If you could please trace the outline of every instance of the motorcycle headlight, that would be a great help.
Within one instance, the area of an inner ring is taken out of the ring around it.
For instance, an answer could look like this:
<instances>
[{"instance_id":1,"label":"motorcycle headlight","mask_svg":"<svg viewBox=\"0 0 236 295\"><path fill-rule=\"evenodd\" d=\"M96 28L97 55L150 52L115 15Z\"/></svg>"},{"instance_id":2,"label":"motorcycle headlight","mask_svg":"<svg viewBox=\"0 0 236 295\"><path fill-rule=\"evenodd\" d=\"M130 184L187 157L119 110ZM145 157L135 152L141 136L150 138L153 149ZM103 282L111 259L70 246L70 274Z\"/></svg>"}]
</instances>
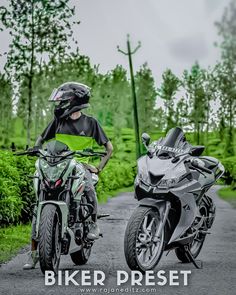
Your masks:
<instances>
[{"instance_id":1,"label":"motorcycle headlight","mask_svg":"<svg viewBox=\"0 0 236 295\"><path fill-rule=\"evenodd\" d=\"M149 181L148 180L148 173L147 175L146 171L141 170L140 172L139 170L138 177L138 178L144 181L145 182Z\"/></svg>"},{"instance_id":2,"label":"motorcycle headlight","mask_svg":"<svg viewBox=\"0 0 236 295\"><path fill-rule=\"evenodd\" d=\"M158 187L161 188L169 188L173 187L179 182L179 178L172 178L170 179L163 179L159 182Z\"/></svg>"},{"instance_id":3,"label":"motorcycle headlight","mask_svg":"<svg viewBox=\"0 0 236 295\"><path fill-rule=\"evenodd\" d=\"M66 167L67 166L67 162L65 161L61 162L54 166L50 166L46 161L42 159L40 164L41 166L41 168L45 177L51 181L55 181L54 182L59 179L62 173Z\"/></svg>"}]
</instances>

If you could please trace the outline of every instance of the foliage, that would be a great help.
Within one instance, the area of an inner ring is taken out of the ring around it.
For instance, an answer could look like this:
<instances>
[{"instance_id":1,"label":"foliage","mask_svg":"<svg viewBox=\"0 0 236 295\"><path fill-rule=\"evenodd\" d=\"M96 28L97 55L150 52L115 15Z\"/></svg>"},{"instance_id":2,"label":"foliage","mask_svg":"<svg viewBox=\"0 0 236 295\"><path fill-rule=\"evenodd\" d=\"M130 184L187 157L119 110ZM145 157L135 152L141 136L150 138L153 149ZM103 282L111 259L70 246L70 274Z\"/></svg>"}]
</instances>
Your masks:
<instances>
[{"instance_id":1,"label":"foliage","mask_svg":"<svg viewBox=\"0 0 236 295\"><path fill-rule=\"evenodd\" d=\"M229 186L225 187L223 187L218 191L218 195L223 199L226 201L228 201L235 209L236 207L236 190L234 190Z\"/></svg>"},{"instance_id":2,"label":"foliage","mask_svg":"<svg viewBox=\"0 0 236 295\"><path fill-rule=\"evenodd\" d=\"M138 116L140 127L140 131L141 133L146 131L147 130L151 130L154 124L155 119L155 108L157 93L154 78L151 71L145 63L136 74L135 78L136 82L137 106L138 104Z\"/></svg>"},{"instance_id":3,"label":"foliage","mask_svg":"<svg viewBox=\"0 0 236 295\"><path fill-rule=\"evenodd\" d=\"M195 141L200 145L200 134L203 130L203 126L206 122L205 123L206 117L206 112L207 108L206 95L204 87L204 82L205 78L204 71L200 67L197 62L191 69L190 74L188 71L184 71L183 79L184 83L184 86L187 91L189 99L189 106L191 110L188 116L189 118L189 123L194 125L193 129L195 134Z\"/></svg>"},{"instance_id":4,"label":"foliage","mask_svg":"<svg viewBox=\"0 0 236 295\"><path fill-rule=\"evenodd\" d=\"M1 152L0 155L0 218L1 224L14 223L18 222L20 217L23 206L22 200L20 196L20 190L18 186L19 180L20 182L20 177L17 169L15 160L12 154L8 152Z\"/></svg>"},{"instance_id":5,"label":"foliage","mask_svg":"<svg viewBox=\"0 0 236 295\"><path fill-rule=\"evenodd\" d=\"M103 201L107 199L112 192L120 188L125 187L129 187L133 185L135 174L135 161L132 166L130 163L129 163L121 161L111 161L108 165L106 169L102 172L98 185L97 189L97 193L99 201Z\"/></svg>"},{"instance_id":6,"label":"foliage","mask_svg":"<svg viewBox=\"0 0 236 295\"><path fill-rule=\"evenodd\" d=\"M29 243L31 229L31 225L19 225L15 226L11 226L6 228L0 228L0 264L9 260L24 246Z\"/></svg>"},{"instance_id":7,"label":"foliage","mask_svg":"<svg viewBox=\"0 0 236 295\"><path fill-rule=\"evenodd\" d=\"M20 157L16 157L16 166L18 170L19 174L19 178L18 186L20 190L20 197L22 201L23 205L23 207L21 211L21 218L20 220L25 223L32 220L32 207L35 202L36 202L35 195L33 188L33 180L28 176L32 176L34 174L35 168L34 164L35 162L35 158Z\"/></svg>"},{"instance_id":8,"label":"foliage","mask_svg":"<svg viewBox=\"0 0 236 295\"><path fill-rule=\"evenodd\" d=\"M235 114L236 104L236 89L235 85L236 73L236 20L236 5L234 1L231 1L230 5L226 8L221 21L217 23L218 32L221 38L221 41L219 45L221 49L221 62L216 65L218 72L217 78L218 83L218 87L220 94L220 98L221 106L220 111L224 116L224 123L227 127L225 129L227 133L225 155L226 156L234 155L233 141L234 139Z\"/></svg>"},{"instance_id":9,"label":"foliage","mask_svg":"<svg viewBox=\"0 0 236 295\"><path fill-rule=\"evenodd\" d=\"M0 73L0 90L1 88L0 95L0 109L2 110L0 116L0 138L2 141L4 145L9 145L9 135L11 132L12 126L11 122L13 110L13 104L11 99L10 99L12 95L12 86L10 82L6 77L6 76Z\"/></svg>"},{"instance_id":10,"label":"foliage","mask_svg":"<svg viewBox=\"0 0 236 295\"><path fill-rule=\"evenodd\" d=\"M75 12L74 8L68 6L70 0L58 0L54 1L46 0L30 0L26 1L22 0L9 0L9 6L0 6L0 15L2 26L10 31L12 38L12 42L7 57L7 61L5 69L14 84L17 80L19 88L19 82L25 86L27 95L27 105L26 109L27 119L27 136L28 144L30 144L30 134L32 115L32 102L34 91L33 86L33 82L35 74L40 68L43 61L48 58L52 60L59 60L65 55L65 51L68 46L67 44L68 40L73 34L71 19ZM74 21L73 24L78 23Z\"/></svg>"},{"instance_id":11,"label":"foliage","mask_svg":"<svg viewBox=\"0 0 236 295\"><path fill-rule=\"evenodd\" d=\"M163 81L159 90L159 95L164 101L166 117L166 131L173 127L175 127L176 123L174 117L174 108L175 96L181 84L181 81L174 75L170 69L168 69L163 73L162 77Z\"/></svg>"},{"instance_id":12,"label":"foliage","mask_svg":"<svg viewBox=\"0 0 236 295\"><path fill-rule=\"evenodd\" d=\"M231 185L232 189L236 190L236 156L232 157L230 157L222 159L222 164L223 164L225 168L225 172L226 184Z\"/></svg>"}]
</instances>

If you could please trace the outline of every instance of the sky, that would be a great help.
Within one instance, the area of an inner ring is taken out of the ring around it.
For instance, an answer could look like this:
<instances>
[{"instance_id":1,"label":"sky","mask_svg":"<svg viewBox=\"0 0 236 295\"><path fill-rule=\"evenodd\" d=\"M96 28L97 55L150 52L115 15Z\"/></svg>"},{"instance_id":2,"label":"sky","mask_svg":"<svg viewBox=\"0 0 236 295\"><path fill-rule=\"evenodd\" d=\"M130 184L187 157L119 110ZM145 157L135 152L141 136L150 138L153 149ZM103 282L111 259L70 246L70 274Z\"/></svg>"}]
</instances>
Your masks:
<instances>
[{"instance_id":1,"label":"sky","mask_svg":"<svg viewBox=\"0 0 236 295\"><path fill-rule=\"evenodd\" d=\"M181 75L184 69L189 69L196 60L203 66L213 65L219 58L219 50L214 46L214 42L218 40L217 31L214 22L221 19L225 7L229 2L229 0L70 0L76 7L76 14L81 23L74 31L81 53L89 56L93 64L99 64L100 71L104 73L114 68L118 63L128 69L128 58L117 51L117 45L126 51L126 36L129 32L133 49L140 40L142 45L133 58L135 72L143 64L147 62L153 73L155 79L158 84L161 80L161 75L166 68L171 68L175 74ZM7 51L9 46L10 38L7 32L0 32L0 52ZM4 66L5 58L0 58L0 71ZM0 0L1 4L7 3L7 0Z\"/></svg>"},{"instance_id":2,"label":"sky","mask_svg":"<svg viewBox=\"0 0 236 295\"><path fill-rule=\"evenodd\" d=\"M220 20L225 6L230 2L227 0L78 0L74 0L81 23L75 32L78 39L81 52L89 56L94 64L100 64L100 71L105 72L116 66L116 64L121 64L128 69L128 62L127 57L119 53L116 48L118 44L122 49L126 50L126 36L129 32L133 48L134 48L139 40L143 45L133 57L134 66L136 71L146 61L152 70L156 81L160 81L162 72L167 68L171 68L177 75L181 75L184 69L189 69L196 60L203 66L213 65L219 58L219 50L214 46L214 42L218 39L215 21Z\"/></svg>"}]
</instances>

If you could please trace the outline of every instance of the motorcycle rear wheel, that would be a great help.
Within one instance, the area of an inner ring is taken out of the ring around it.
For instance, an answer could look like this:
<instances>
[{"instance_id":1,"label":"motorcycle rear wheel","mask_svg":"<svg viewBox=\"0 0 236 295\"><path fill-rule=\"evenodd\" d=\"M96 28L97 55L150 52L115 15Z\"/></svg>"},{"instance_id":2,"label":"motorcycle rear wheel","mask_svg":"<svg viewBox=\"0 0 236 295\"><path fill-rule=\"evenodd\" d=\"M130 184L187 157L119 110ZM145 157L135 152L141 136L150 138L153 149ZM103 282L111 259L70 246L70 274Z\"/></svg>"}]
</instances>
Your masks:
<instances>
[{"instance_id":1,"label":"motorcycle rear wheel","mask_svg":"<svg viewBox=\"0 0 236 295\"><path fill-rule=\"evenodd\" d=\"M43 207L40 220L39 231L39 256L40 266L41 270L44 274L46 270L51 270L57 273L60 261L61 249L61 227L59 214L58 210L56 206L51 204L48 204Z\"/></svg>"},{"instance_id":2,"label":"motorcycle rear wheel","mask_svg":"<svg viewBox=\"0 0 236 295\"><path fill-rule=\"evenodd\" d=\"M154 269L160 260L164 250L165 244L165 225L160 234L159 238L155 238L155 234L157 230L160 225L160 220L159 213L156 209L152 208L144 207L138 207L134 212L131 217L127 225L125 234L124 245L124 249L126 261L131 270L138 270L143 272Z\"/></svg>"},{"instance_id":3,"label":"motorcycle rear wheel","mask_svg":"<svg viewBox=\"0 0 236 295\"><path fill-rule=\"evenodd\" d=\"M91 248L93 247L86 248L84 247L80 250L70 254L72 260L75 265L82 265L86 264L89 258L91 253Z\"/></svg>"}]
</instances>

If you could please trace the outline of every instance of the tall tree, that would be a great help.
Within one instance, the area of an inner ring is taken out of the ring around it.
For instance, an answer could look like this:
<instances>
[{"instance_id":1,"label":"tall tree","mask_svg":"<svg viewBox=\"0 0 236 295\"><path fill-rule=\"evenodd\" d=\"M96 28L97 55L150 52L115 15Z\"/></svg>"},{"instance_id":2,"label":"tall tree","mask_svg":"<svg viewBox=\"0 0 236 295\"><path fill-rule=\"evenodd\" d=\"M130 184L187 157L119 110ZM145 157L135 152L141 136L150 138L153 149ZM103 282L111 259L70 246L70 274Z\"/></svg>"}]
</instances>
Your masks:
<instances>
[{"instance_id":1,"label":"tall tree","mask_svg":"<svg viewBox=\"0 0 236 295\"><path fill-rule=\"evenodd\" d=\"M10 82L4 75L0 73L0 90L1 88L0 95L0 107L1 111L0 118L0 142L1 140L4 146L5 146L9 144L9 136L11 132L11 122L13 105L12 100L12 86Z\"/></svg>"},{"instance_id":2,"label":"tall tree","mask_svg":"<svg viewBox=\"0 0 236 295\"><path fill-rule=\"evenodd\" d=\"M236 77L236 15L236 4L233 0L225 10L224 14L220 22L217 23L218 32L221 38L221 41L219 45L221 49L222 57L221 63L217 66L218 72L218 88L221 94L221 111L224 112L225 116L224 118L227 132L227 138L226 147L225 151L226 155L234 155L234 148L233 144L234 140L234 132L236 101L236 89L235 85Z\"/></svg>"},{"instance_id":3,"label":"tall tree","mask_svg":"<svg viewBox=\"0 0 236 295\"><path fill-rule=\"evenodd\" d=\"M9 29L12 40L5 69L13 81L26 83L27 87L27 142L30 144L32 113L33 85L35 74L40 67L40 62L44 59L52 58L56 60L62 58L68 45L68 40L72 35L71 25L77 23L71 19L75 12L74 7L70 8L68 5L70 0L57 0L53 1L47 0L9 0L9 4L5 7L1 6L0 11L1 23L4 28Z\"/></svg>"},{"instance_id":4,"label":"tall tree","mask_svg":"<svg viewBox=\"0 0 236 295\"><path fill-rule=\"evenodd\" d=\"M206 95L205 90L203 85L204 81L204 70L201 69L198 63L195 63L192 67L189 73L186 69L184 72L183 79L184 87L187 92L187 95L189 99L191 111L189 115L189 123L194 125L193 126L196 144L200 144L201 139L200 135L203 130L203 128L206 123L206 114L207 106Z\"/></svg>"},{"instance_id":5,"label":"tall tree","mask_svg":"<svg viewBox=\"0 0 236 295\"><path fill-rule=\"evenodd\" d=\"M163 73L162 77L163 83L162 81L161 87L158 92L159 96L164 100L164 103L166 115L166 130L168 130L176 125L175 114L174 105L176 97L175 96L181 84L181 81L174 75L170 69L168 69Z\"/></svg>"},{"instance_id":6,"label":"tall tree","mask_svg":"<svg viewBox=\"0 0 236 295\"><path fill-rule=\"evenodd\" d=\"M154 127L154 120L156 100L157 95L157 91L155 85L155 81L153 77L152 72L148 67L146 63L145 63L135 75L136 87L137 102L138 108L138 113L140 129L140 132L144 132L151 131Z\"/></svg>"}]
</instances>

